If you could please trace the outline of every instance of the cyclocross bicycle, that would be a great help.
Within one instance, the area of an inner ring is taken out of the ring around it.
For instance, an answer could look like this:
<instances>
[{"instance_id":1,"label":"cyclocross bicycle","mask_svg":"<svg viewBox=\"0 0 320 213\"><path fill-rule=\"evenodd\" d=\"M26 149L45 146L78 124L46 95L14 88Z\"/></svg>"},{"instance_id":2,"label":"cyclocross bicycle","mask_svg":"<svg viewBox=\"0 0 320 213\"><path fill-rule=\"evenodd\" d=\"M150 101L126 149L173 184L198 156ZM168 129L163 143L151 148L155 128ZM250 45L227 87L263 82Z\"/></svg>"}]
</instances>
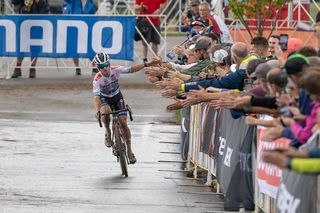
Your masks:
<instances>
[{"instance_id":1,"label":"cyclocross bicycle","mask_svg":"<svg viewBox=\"0 0 320 213\"><path fill-rule=\"evenodd\" d=\"M128 105L126 105L126 108L121 110L113 111L112 111L108 113L102 113L101 116L105 116L112 115L112 139L114 143L113 147L113 153L117 158L117 162L120 162L122 173L125 177L128 177L128 170L127 165L129 164L129 160L127 154L127 147L125 142L123 139L120 127L118 116L119 118L118 113L127 111L129 113L130 121L133 121L132 115L132 111ZM101 118L99 117L98 119L100 127L102 127Z\"/></svg>"}]
</instances>

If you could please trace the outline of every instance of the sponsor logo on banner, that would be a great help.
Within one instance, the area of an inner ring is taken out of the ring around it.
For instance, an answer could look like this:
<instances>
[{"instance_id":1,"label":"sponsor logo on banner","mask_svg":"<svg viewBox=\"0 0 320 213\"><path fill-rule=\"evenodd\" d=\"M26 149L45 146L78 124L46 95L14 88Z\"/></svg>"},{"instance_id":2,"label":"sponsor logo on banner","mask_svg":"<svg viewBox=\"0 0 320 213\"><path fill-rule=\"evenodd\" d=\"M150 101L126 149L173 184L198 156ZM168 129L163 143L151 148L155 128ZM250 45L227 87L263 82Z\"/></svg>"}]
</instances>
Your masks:
<instances>
[{"instance_id":1,"label":"sponsor logo on banner","mask_svg":"<svg viewBox=\"0 0 320 213\"><path fill-rule=\"evenodd\" d=\"M9 56L22 57L26 56L41 57L57 57L74 58L78 57L93 58L96 52L105 51L114 59L133 60L133 41L135 17L116 17L94 16L74 16L70 15L66 16L30 15L13 16L0 16L0 56Z\"/></svg>"},{"instance_id":2,"label":"sponsor logo on banner","mask_svg":"<svg viewBox=\"0 0 320 213\"><path fill-rule=\"evenodd\" d=\"M280 196L278 197L277 198L277 206L281 213L296 213L297 211L297 209L301 201L300 199L296 198L291 194L289 192L284 184L281 184L279 188L279 192Z\"/></svg>"},{"instance_id":3,"label":"sponsor logo on banner","mask_svg":"<svg viewBox=\"0 0 320 213\"><path fill-rule=\"evenodd\" d=\"M290 141L289 139L283 138L278 139L272 142L268 142L264 141L261 139L266 133L266 129L260 128L258 128L258 137L257 160L257 176L260 189L261 192L268 195L269 196L275 198L277 193L278 187L279 187L282 173L282 170L278 167L272 164L264 162L261 157L262 155L263 150L267 150L274 149L278 147L286 147L289 145Z\"/></svg>"},{"instance_id":4,"label":"sponsor logo on banner","mask_svg":"<svg viewBox=\"0 0 320 213\"><path fill-rule=\"evenodd\" d=\"M224 161L224 165L228 166L229 168L231 165L231 159L233 151L234 150L229 147L227 147L227 150Z\"/></svg>"},{"instance_id":5,"label":"sponsor logo on banner","mask_svg":"<svg viewBox=\"0 0 320 213\"><path fill-rule=\"evenodd\" d=\"M224 155L224 151L226 143L226 139L221 137L220 135L219 140L219 155L223 156Z\"/></svg>"}]
</instances>

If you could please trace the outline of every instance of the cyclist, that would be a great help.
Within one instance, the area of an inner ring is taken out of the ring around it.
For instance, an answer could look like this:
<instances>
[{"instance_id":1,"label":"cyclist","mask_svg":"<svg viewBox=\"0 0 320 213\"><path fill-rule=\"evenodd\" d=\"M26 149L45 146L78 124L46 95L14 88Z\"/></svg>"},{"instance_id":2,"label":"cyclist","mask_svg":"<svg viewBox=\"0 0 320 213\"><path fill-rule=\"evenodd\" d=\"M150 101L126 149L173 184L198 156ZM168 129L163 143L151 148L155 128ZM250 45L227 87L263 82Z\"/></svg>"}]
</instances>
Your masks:
<instances>
[{"instance_id":1,"label":"cyclist","mask_svg":"<svg viewBox=\"0 0 320 213\"><path fill-rule=\"evenodd\" d=\"M110 66L110 59L108 54L104 52L101 52L96 54L93 61L96 65L99 71L95 76L93 80L94 105L96 112L97 118L101 114L110 112L113 110L120 110L125 108L125 104L124 99L120 90L119 76L123 73L133 73L137 72L141 70L145 67L160 63L160 60L156 58L149 62L145 62L142 64L132 65L131 67L115 66ZM127 145L127 153L131 165L137 162L131 147L131 133L128 127L127 122L127 112L122 112L118 114L119 118L120 125L121 131L123 135ZM102 121L104 124L106 130L105 133L105 144L109 149L113 144L109 126L110 120L109 116L102 116Z\"/></svg>"}]
</instances>

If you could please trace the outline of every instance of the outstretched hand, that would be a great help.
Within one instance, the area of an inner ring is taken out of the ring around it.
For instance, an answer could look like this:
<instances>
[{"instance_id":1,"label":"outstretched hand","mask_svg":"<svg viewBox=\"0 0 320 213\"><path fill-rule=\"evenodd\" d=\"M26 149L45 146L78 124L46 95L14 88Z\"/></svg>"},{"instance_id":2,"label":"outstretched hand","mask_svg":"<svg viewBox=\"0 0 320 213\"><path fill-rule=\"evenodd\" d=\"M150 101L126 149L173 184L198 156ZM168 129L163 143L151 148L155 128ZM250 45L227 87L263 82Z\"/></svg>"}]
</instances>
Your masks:
<instances>
[{"instance_id":1,"label":"outstretched hand","mask_svg":"<svg viewBox=\"0 0 320 213\"><path fill-rule=\"evenodd\" d=\"M161 77L165 71L165 69L160 67L148 67L146 68L145 69L145 74L149 76L157 77Z\"/></svg>"},{"instance_id":2,"label":"outstretched hand","mask_svg":"<svg viewBox=\"0 0 320 213\"><path fill-rule=\"evenodd\" d=\"M287 163L288 157L282 153L277 151L269 150L263 151L262 158L265 162L273 164L283 169L284 168L285 168Z\"/></svg>"},{"instance_id":3,"label":"outstretched hand","mask_svg":"<svg viewBox=\"0 0 320 213\"><path fill-rule=\"evenodd\" d=\"M217 108L236 109L241 109L247 107L249 107L251 103L251 96L236 96L236 94L231 95L233 96L229 96L218 99L220 100L212 101L211 104L212 106Z\"/></svg>"},{"instance_id":4,"label":"outstretched hand","mask_svg":"<svg viewBox=\"0 0 320 213\"><path fill-rule=\"evenodd\" d=\"M160 57L153 57L149 63L148 61L148 66L151 66L158 65L162 64L162 58Z\"/></svg>"},{"instance_id":5,"label":"outstretched hand","mask_svg":"<svg viewBox=\"0 0 320 213\"><path fill-rule=\"evenodd\" d=\"M172 89L176 91L180 91L181 89L181 85L183 82L183 81L177 78L173 78L169 80L167 80L167 86L164 88L168 89Z\"/></svg>"}]
</instances>

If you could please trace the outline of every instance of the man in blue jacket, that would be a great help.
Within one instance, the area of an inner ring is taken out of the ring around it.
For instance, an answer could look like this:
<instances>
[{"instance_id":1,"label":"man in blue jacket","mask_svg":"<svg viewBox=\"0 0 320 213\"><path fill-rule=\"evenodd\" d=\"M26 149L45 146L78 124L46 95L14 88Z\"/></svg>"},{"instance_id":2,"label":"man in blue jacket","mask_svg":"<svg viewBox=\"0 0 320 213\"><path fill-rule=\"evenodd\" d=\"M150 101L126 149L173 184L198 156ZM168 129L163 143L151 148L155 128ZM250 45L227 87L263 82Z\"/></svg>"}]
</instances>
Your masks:
<instances>
[{"instance_id":1,"label":"man in blue jacket","mask_svg":"<svg viewBox=\"0 0 320 213\"><path fill-rule=\"evenodd\" d=\"M66 4L67 2L66 11L65 10L64 13L71 14L95 14L96 12L96 7L93 1L91 0L65 0ZM77 68L76 67L76 72L75 74L79 76L81 75L81 70L79 67L79 58L73 58L74 63ZM93 74L97 73L99 71L95 68L93 68L92 73Z\"/></svg>"}]
</instances>

